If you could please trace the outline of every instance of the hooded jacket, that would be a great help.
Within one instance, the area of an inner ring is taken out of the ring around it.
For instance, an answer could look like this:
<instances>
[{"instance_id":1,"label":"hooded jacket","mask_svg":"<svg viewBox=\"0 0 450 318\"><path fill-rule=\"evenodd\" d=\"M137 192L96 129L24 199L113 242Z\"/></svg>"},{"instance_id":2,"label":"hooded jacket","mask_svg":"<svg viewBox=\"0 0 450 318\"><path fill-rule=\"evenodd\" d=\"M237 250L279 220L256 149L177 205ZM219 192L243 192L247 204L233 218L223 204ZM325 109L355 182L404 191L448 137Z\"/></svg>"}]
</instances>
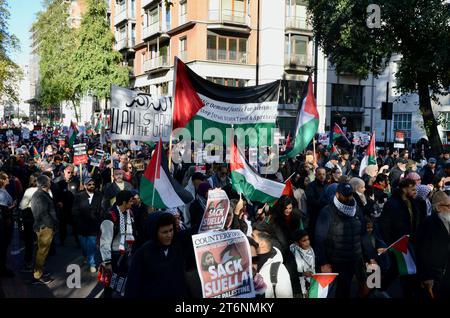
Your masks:
<instances>
[{"instance_id":1,"label":"hooded jacket","mask_svg":"<svg viewBox=\"0 0 450 318\"><path fill-rule=\"evenodd\" d=\"M274 293L273 286L271 281L270 272L270 268L272 263L281 262L277 274L277 283L275 289L277 298L292 298L293 294L290 276L283 262L283 257L280 251L275 247L272 248L276 251L276 255L272 258L269 258L262 266L259 271L259 273L262 277L267 287L265 294L265 298L274 298Z\"/></svg>"},{"instance_id":2,"label":"hooded jacket","mask_svg":"<svg viewBox=\"0 0 450 318\"><path fill-rule=\"evenodd\" d=\"M158 230L161 226L161 218L163 214L168 212L154 212L149 217L149 233L150 240L138 249L132 259L130 268L128 273L125 297L130 298L168 298L179 299L185 297L185 270L183 253L183 249L177 240L180 238L175 235L170 246L161 246L158 241L157 236ZM176 225L174 221L173 226L175 231Z\"/></svg>"}]
</instances>

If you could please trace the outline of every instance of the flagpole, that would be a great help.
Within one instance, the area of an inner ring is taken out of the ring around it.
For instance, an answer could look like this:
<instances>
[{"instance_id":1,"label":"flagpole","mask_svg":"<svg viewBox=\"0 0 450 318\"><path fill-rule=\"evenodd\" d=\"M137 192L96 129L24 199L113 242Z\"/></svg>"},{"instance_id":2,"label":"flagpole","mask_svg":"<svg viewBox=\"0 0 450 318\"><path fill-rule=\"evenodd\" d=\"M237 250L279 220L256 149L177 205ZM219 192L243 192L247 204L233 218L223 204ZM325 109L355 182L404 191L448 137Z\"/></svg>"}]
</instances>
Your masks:
<instances>
[{"instance_id":1,"label":"flagpole","mask_svg":"<svg viewBox=\"0 0 450 318\"><path fill-rule=\"evenodd\" d=\"M296 172L292 173L285 181L285 183L291 179L294 174L295 176Z\"/></svg>"},{"instance_id":2,"label":"flagpole","mask_svg":"<svg viewBox=\"0 0 450 318\"><path fill-rule=\"evenodd\" d=\"M313 141L313 155L314 165L317 165L316 150L316 141L314 136Z\"/></svg>"},{"instance_id":3,"label":"flagpole","mask_svg":"<svg viewBox=\"0 0 450 318\"><path fill-rule=\"evenodd\" d=\"M171 172L172 166L172 150L173 130L173 116L174 112L175 98L176 86L177 74L178 58L176 55L174 58L174 71L173 80L172 101L171 105L172 125L172 130L170 134L169 143L169 147L168 166L169 172Z\"/></svg>"},{"instance_id":4,"label":"flagpole","mask_svg":"<svg viewBox=\"0 0 450 318\"><path fill-rule=\"evenodd\" d=\"M114 180L113 176L114 174L114 170L113 153L113 140L111 139L110 143L110 147L111 161L110 159L111 163L111 182L115 181Z\"/></svg>"},{"instance_id":5,"label":"flagpole","mask_svg":"<svg viewBox=\"0 0 450 318\"><path fill-rule=\"evenodd\" d=\"M154 154L155 156L156 154L156 162L155 166L154 179L155 181L153 185L152 198L152 206L154 210L154 200L156 184L157 172L157 170L160 164L159 160L161 159L160 146L162 149L162 140L160 135L160 140L158 141L157 148L154 149L156 150Z\"/></svg>"}]
</instances>

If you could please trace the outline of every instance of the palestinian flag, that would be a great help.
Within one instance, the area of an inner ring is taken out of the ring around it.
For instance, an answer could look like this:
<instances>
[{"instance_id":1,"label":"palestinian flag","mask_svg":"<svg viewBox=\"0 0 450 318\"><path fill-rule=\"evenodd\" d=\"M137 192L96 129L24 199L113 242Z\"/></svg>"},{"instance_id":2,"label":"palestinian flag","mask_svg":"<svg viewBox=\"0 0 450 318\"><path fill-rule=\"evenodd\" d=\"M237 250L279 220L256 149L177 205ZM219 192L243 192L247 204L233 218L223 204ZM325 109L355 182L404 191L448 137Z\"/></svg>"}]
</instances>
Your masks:
<instances>
[{"instance_id":1,"label":"palestinian flag","mask_svg":"<svg viewBox=\"0 0 450 318\"><path fill-rule=\"evenodd\" d=\"M169 171L165 154L162 148L162 141L160 140L157 144L155 150L140 182L140 196L143 202L147 205L152 206L157 209L163 209L180 207L192 201L193 199L192 195L173 179Z\"/></svg>"},{"instance_id":2,"label":"palestinian flag","mask_svg":"<svg viewBox=\"0 0 450 318\"><path fill-rule=\"evenodd\" d=\"M291 148L291 136L289 131L287 138L285 148L287 149Z\"/></svg>"},{"instance_id":3,"label":"palestinian flag","mask_svg":"<svg viewBox=\"0 0 450 318\"><path fill-rule=\"evenodd\" d=\"M228 87L216 84L204 79L195 73L179 59L175 57L175 82L173 114L173 129L186 127L196 141L202 141L203 133L209 128L220 130L221 134L213 133L219 145L229 142L228 136L225 140L227 128L234 127L234 132L238 137L247 136L245 144L250 146L271 145L273 138L272 128L275 128L276 121L278 114L278 104L280 81L276 81L268 84L250 87Z\"/></svg>"},{"instance_id":4,"label":"palestinian flag","mask_svg":"<svg viewBox=\"0 0 450 318\"><path fill-rule=\"evenodd\" d=\"M78 129L75 123L71 121L71 125L70 125L68 137L69 139L68 143L70 147L73 147L74 142L75 143L77 135L78 135Z\"/></svg>"},{"instance_id":5,"label":"palestinian flag","mask_svg":"<svg viewBox=\"0 0 450 318\"><path fill-rule=\"evenodd\" d=\"M309 298L329 298L330 292L332 288L333 282L338 275L337 273L321 273L317 274L314 274L311 279L311 283L309 291Z\"/></svg>"},{"instance_id":6,"label":"palestinian flag","mask_svg":"<svg viewBox=\"0 0 450 318\"><path fill-rule=\"evenodd\" d=\"M402 276L416 274L416 267L413 255L411 251L408 246L409 236L406 235L394 243L388 248L394 255L396 259L398 267L399 275Z\"/></svg>"},{"instance_id":7,"label":"palestinian flag","mask_svg":"<svg viewBox=\"0 0 450 318\"><path fill-rule=\"evenodd\" d=\"M345 137L345 133L343 131L337 123L335 123L333 129L332 136L333 141L334 141L342 137Z\"/></svg>"},{"instance_id":8,"label":"palestinian flag","mask_svg":"<svg viewBox=\"0 0 450 318\"><path fill-rule=\"evenodd\" d=\"M375 155L376 157L375 142L375 132L373 132L367 151L366 155L364 157L361 162L359 174L361 178L362 177L364 173L365 168L369 165L377 165L376 160Z\"/></svg>"},{"instance_id":9,"label":"palestinian flag","mask_svg":"<svg viewBox=\"0 0 450 318\"><path fill-rule=\"evenodd\" d=\"M318 114L316 101L313 94L313 86L311 76L308 80L308 85L304 87L306 87L306 91L303 95L304 97L302 101L301 107L297 119L296 135L294 145L291 151L284 155L280 156L280 160L284 160L295 157L299 153L305 150L314 137L318 129L319 121L319 114Z\"/></svg>"},{"instance_id":10,"label":"palestinian flag","mask_svg":"<svg viewBox=\"0 0 450 318\"><path fill-rule=\"evenodd\" d=\"M34 145L33 147L33 154L34 158L39 158L40 156L39 152L38 151Z\"/></svg>"},{"instance_id":11,"label":"palestinian flag","mask_svg":"<svg viewBox=\"0 0 450 318\"><path fill-rule=\"evenodd\" d=\"M285 186L283 190L282 195L286 195L289 196L293 198L294 196L293 186L290 178L285 182Z\"/></svg>"},{"instance_id":12,"label":"palestinian flag","mask_svg":"<svg viewBox=\"0 0 450 318\"><path fill-rule=\"evenodd\" d=\"M335 145L336 144L333 144L331 150L331 156L334 155L340 155L340 153L338 149Z\"/></svg>"},{"instance_id":13,"label":"palestinian flag","mask_svg":"<svg viewBox=\"0 0 450 318\"><path fill-rule=\"evenodd\" d=\"M266 179L260 176L246 161L244 157L234 143L232 143L230 153L230 165L232 184L233 189L238 193L244 195L249 200L264 203L269 203L274 202L281 197L285 188L285 184Z\"/></svg>"}]
</instances>

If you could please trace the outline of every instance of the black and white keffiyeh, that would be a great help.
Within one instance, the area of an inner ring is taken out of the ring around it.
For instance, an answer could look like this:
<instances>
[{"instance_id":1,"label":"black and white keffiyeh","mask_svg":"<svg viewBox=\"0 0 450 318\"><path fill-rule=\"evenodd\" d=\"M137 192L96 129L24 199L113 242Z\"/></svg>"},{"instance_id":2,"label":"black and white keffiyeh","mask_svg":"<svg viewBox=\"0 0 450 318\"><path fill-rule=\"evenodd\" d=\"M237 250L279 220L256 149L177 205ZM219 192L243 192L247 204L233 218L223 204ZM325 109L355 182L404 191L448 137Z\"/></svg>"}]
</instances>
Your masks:
<instances>
[{"instance_id":1,"label":"black and white keffiyeh","mask_svg":"<svg viewBox=\"0 0 450 318\"><path fill-rule=\"evenodd\" d=\"M353 204L351 205L347 205L342 203L338 200L336 196L334 198L334 204L339 211L346 215L350 217L354 217L356 213L356 202L354 199L352 202Z\"/></svg>"},{"instance_id":2,"label":"black and white keffiyeh","mask_svg":"<svg viewBox=\"0 0 450 318\"><path fill-rule=\"evenodd\" d=\"M129 210L127 210L126 213L119 213L120 217L120 237L119 252L124 255L128 247L126 246L131 247L135 240L133 235L132 220L131 215Z\"/></svg>"}]
</instances>

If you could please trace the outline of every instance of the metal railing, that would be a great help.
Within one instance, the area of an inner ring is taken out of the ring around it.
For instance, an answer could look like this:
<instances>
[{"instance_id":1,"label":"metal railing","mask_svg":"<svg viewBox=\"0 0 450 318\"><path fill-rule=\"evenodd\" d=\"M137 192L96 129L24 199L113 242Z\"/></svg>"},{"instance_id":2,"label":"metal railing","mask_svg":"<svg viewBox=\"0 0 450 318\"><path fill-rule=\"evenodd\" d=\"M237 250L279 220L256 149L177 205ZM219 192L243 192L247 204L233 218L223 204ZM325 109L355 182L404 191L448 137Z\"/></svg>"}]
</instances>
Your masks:
<instances>
[{"instance_id":1,"label":"metal railing","mask_svg":"<svg viewBox=\"0 0 450 318\"><path fill-rule=\"evenodd\" d=\"M207 49L207 59L209 60L218 61L222 61L226 62L244 64L248 64L248 59L249 53L247 52L238 52L222 50L211 49Z\"/></svg>"},{"instance_id":2,"label":"metal railing","mask_svg":"<svg viewBox=\"0 0 450 318\"><path fill-rule=\"evenodd\" d=\"M240 24L244 24L248 25L249 23L248 19L247 18L246 12L242 11L231 10L227 10L223 9L225 10L209 10L209 19L214 21L227 22L235 23Z\"/></svg>"},{"instance_id":3,"label":"metal railing","mask_svg":"<svg viewBox=\"0 0 450 318\"><path fill-rule=\"evenodd\" d=\"M159 21L158 21L149 26L143 28L143 39L147 38L161 31L161 27Z\"/></svg>"},{"instance_id":4,"label":"metal railing","mask_svg":"<svg viewBox=\"0 0 450 318\"><path fill-rule=\"evenodd\" d=\"M307 66L312 65L312 60L308 55L304 54L290 54L292 55L285 56L285 66L298 67L303 66Z\"/></svg>"},{"instance_id":5,"label":"metal railing","mask_svg":"<svg viewBox=\"0 0 450 318\"><path fill-rule=\"evenodd\" d=\"M147 60L144 61L143 66L144 72L152 71L153 70L163 67L168 67L170 66L169 61L169 57L164 55L153 59Z\"/></svg>"},{"instance_id":6,"label":"metal railing","mask_svg":"<svg viewBox=\"0 0 450 318\"><path fill-rule=\"evenodd\" d=\"M114 16L114 24L116 25L120 23L125 20L127 20L127 11L126 9L118 13Z\"/></svg>"},{"instance_id":7,"label":"metal railing","mask_svg":"<svg viewBox=\"0 0 450 318\"><path fill-rule=\"evenodd\" d=\"M128 47L128 43L127 38L122 38L124 39L117 40L116 46L116 50L118 51Z\"/></svg>"},{"instance_id":8,"label":"metal railing","mask_svg":"<svg viewBox=\"0 0 450 318\"><path fill-rule=\"evenodd\" d=\"M292 17L286 17L286 28L296 29L312 31L312 26L308 21L306 18Z\"/></svg>"}]
</instances>

